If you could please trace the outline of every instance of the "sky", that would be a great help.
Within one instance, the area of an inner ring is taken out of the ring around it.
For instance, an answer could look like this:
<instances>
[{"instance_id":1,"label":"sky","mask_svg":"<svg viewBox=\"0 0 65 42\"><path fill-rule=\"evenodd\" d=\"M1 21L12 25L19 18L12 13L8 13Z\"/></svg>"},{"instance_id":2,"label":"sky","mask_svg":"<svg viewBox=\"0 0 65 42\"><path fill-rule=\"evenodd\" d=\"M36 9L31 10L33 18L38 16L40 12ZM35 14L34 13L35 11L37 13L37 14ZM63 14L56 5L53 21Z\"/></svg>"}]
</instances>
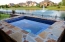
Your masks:
<instances>
[{"instance_id":1,"label":"sky","mask_svg":"<svg viewBox=\"0 0 65 42\"><path fill-rule=\"evenodd\" d=\"M13 3L17 4L17 3L29 1L30 0L0 0L0 5L9 4L9 3ZM63 0L49 0L56 3L62 2L61 1ZM39 3L40 2L45 0L32 0L30 1L35 1Z\"/></svg>"}]
</instances>

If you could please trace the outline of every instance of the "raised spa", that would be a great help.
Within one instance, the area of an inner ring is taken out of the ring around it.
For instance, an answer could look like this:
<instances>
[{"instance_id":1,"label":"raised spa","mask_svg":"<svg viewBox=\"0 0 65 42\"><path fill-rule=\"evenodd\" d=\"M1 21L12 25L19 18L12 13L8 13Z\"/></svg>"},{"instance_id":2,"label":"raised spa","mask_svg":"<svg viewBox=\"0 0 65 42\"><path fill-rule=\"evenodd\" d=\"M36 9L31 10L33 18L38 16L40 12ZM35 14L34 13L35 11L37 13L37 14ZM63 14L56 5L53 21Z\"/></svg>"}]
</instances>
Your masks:
<instances>
[{"instance_id":1,"label":"raised spa","mask_svg":"<svg viewBox=\"0 0 65 42\"><path fill-rule=\"evenodd\" d=\"M11 24L12 25L22 29L23 30L27 31L28 32L36 35L40 34L40 33L48 28L49 28L49 26L56 22L56 21L44 19L32 17L24 16L23 17L19 17L11 19L5 20L6 22Z\"/></svg>"}]
</instances>

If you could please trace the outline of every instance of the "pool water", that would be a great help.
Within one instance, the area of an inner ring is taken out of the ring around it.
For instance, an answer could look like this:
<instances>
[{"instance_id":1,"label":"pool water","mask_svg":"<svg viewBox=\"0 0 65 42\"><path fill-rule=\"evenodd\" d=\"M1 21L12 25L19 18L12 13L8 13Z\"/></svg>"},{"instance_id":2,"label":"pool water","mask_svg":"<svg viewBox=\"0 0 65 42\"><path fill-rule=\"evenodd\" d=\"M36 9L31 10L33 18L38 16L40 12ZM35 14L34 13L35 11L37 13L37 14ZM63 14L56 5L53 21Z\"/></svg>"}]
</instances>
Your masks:
<instances>
[{"instance_id":1,"label":"pool water","mask_svg":"<svg viewBox=\"0 0 65 42\"><path fill-rule=\"evenodd\" d=\"M28 31L26 32L32 33L36 35L40 34L40 33L49 27L51 25L43 23L30 20L24 19L18 21L12 22L10 24L22 29L23 30Z\"/></svg>"}]
</instances>

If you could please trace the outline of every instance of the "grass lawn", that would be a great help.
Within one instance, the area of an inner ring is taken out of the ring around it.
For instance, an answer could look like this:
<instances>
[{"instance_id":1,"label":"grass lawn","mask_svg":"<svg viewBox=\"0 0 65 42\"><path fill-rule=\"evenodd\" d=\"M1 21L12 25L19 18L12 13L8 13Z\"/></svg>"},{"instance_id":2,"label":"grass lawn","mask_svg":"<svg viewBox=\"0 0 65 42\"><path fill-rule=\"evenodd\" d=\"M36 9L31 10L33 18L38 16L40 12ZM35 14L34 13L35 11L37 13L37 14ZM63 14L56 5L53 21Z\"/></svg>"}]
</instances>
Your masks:
<instances>
[{"instance_id":1,"label":"grass lawn","mask_svg":"<svg viewBox=\"0 0 65 42\"><path fill-rule=\"evenodd\" d=\"M10 8L3 8L6 9L17 10L39 10L43 8L37 7L22 7L14 8L16 7L12 7Z\"/></svg>"},{"instance_id":2,"label":"grass lawn","mask_svg":"<svg viewBox=\"0 0 65 42\"><path fill-rule=\"evenodd\" d=\"M16 7L13 7L9 8L3 8L6 9L17 10L41 10L43 8L37 7L22 7L14 8ZM50 6L47 8L45 9L52 10L58 10L65 11L65 6L60 6L60 8L57 7L59 6Z\"/></svg>"},{"instance_id":3,"label":"grass lawn","mask_svg":"<svg viewBox=\"0 0 65 42\"><path fill-rule=\"evenodd\" d=\"M10 16L9 14L0 14L0 20L7 18L11 17Z\"/></svg>"},{"instance_id":4,"label":"grass lawn","mask_svg":"<svg viewBox=\"0 0 65 42\"><path fill-rule=\"evenodd\" d=\"M51 7L45 8L51 10L56 10L65 11L65 6L60 6L60 7L59 9L57 5L56 7Z\"/></svg>"}]
</instances>

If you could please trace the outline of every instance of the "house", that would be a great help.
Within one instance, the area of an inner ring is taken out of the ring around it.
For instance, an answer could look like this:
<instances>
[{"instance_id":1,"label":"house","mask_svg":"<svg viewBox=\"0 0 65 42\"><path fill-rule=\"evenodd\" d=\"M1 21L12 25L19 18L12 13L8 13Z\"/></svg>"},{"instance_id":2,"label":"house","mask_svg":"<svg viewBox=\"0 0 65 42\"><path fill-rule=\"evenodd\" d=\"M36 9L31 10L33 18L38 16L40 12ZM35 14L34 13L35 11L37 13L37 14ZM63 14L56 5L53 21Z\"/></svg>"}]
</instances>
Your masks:
<instances>
[{"instance_id":1,"label":"house","mask_svg":"<svg viewBox=\"0 0 65 42\"><path fill-rule=\"evenodd\" d=\"M7 4L10 6L14 6L16 4L12 3Z\"/></svg>"},{"instance_id":2,"label":"house","mask_svg":"<svg viewBox=\"0 0 65 42\"><path fill-rule=\"evenodd\" d=\"M54 5L54 2L53 2L49 0L45 0L41 2L40 3L40 7L43 6L50 6Z\"/></svg>"},{"instance_id":3,"label":"house","mask_svg":"<svg viewBox=\"0 0 65 42\"><path fill-rule=\"evenodd\" d=\"M32 1L27 1L26 4L28 6L32 6Z\"/></svg>"},{"instance_id":4,"label":"house","mask_svg":"<svg viewBox=\"0 0 65 42\"><path fill-rule=\"evenodd\" d=\"M27 1L26 4L28 7L35 6L37 5L37 3L32 1Z\"/></svg>"},{"instance_id":5,"label":"house","mask_svg":"<svg viewBox=\"0 0 65 42\"><path fill-rule=\"evenodd\" d=\"M26 6L26 3L20 3L17 5L22 6Z\"/></svg>"},{"instance_id":6,"label":"house","mask_svg":"<svg viewBox=\"0 0 65 42\"><path fill-rule=\"evenodd\" d=\"M33 2L32 5L32 6L36 6L38 3L37 2Z\"/></svg>"}]
</instances>

